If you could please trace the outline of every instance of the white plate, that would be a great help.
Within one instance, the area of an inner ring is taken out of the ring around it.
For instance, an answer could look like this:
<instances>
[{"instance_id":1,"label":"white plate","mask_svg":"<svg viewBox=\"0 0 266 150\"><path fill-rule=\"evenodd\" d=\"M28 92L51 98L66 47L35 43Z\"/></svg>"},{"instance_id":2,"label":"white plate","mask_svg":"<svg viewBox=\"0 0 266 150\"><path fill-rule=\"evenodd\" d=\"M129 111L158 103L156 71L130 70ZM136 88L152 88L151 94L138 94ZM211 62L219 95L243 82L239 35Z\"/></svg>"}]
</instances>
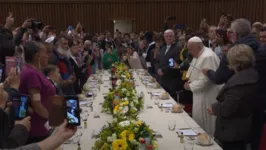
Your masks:
<instances>
[{"instance_id":1,"label":"white plate","mask_svg":"<svg viewBox=\"0 0 266 150\"><path fill-rule=\"evenodd\" d=\"M209 144L203 144L197 141L197 140L194 142L198 145L203 146L210 146L214 144L214 141L212 139Z\"/></svg>"}]
</instances>

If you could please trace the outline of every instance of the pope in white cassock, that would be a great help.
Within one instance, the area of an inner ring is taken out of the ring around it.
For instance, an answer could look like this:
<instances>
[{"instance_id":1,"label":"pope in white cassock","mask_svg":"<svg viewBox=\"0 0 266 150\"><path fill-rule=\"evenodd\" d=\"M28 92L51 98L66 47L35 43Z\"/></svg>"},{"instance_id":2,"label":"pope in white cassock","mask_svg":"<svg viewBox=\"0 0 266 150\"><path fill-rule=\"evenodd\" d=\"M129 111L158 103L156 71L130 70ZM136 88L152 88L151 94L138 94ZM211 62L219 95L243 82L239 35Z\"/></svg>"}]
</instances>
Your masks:
<instances>
[{"instance_id":1,"label":"pope in white cassock","mask_svg":"<svg viewBox=\"0 0 266 150\"><path fill-rule=\"evenodd\" d=\"M192 37L188 42L188 49L189 53L194 57L191 63L186 76L189 78L188 82L184 84L184 88L192 91L193 95L193 109L192 113L193 119L209 134L213 136L215 128L215 117L207 113L207 109L211 107L212 103L216 102L216 97L220 89L220 88L209 80L201 71L201 69L206 68L213 70L217 70L220 61L217 55L210 49L204 46L201 39L198 37Z\"/></svg>"}]
</instances>

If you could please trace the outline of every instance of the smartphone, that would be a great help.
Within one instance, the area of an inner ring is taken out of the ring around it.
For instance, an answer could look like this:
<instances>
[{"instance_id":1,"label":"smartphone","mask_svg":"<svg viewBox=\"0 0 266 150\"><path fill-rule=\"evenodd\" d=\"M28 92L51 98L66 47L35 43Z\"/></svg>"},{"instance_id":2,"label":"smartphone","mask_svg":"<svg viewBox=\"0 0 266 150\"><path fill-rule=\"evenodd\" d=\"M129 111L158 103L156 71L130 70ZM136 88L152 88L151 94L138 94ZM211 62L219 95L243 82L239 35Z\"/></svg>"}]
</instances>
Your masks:
<instances>
[{"instance_id":1,"label":"smartphone","mask_svg":"<svg viewBox=\"0 0 266 150\"><path fill-rule=\"evenodd\" d=\"M14 96L12 100L12 105L13 119L16 120L21 120L27 117L28 111L28 105L29 97L25 95L17 95L19 96Z\"/></svg>"},{"instance_id":2,"label":"smartphone","mask_svg":"<svg viewBox=\"0 0 266 150\"><path fill-rule=\"evenodd\" d=\"M174 60L175 59L171 58L169 60L169 67L173 68L174 66Z\"/></svg>"},{"instance_id":3,"label":"smartphone","mask_svg":"<svg viewBox=\"0 0 266 150\"><path fill-rule=\"evenodd\" d=\"M17 59L16 66L16 70L17 74L19 74L21 70L21 66L22 58L18 57Z\"/></svg>"},{"instance_id":4,"label":"smartphone","mask_svg":"<svg viewBox=\"0 0 266 150\"><path fill-rule=\"evenodd\" d=\"M226 31L222 29L218 29L216 30L216 34L217 34L221 37L223 37L226 33Z\"/></svg>"},{"instance_id":5,"label":"smartphone","mask_svg":"<svg viewBox=\"0 0 266 150\"><path fill-rule=\"evenodd\" d=\"M74 96L67 96L65 97L66 107L66 117L68 125L69 126L79 126L81 122L80 119L80 112L79 101L78 97Z\"/></svg>"},{"instance_id":6,"label":"smartphone","mask_svg":"<svg viewBox=\"0 0 266 150\"><path fill-rule=\"evenodd\" d=\"M0 65L0 82L2 82L2 78L4 77L3 71L4 73L4 66L2 65Z\"/></svg>"}]
</instances>

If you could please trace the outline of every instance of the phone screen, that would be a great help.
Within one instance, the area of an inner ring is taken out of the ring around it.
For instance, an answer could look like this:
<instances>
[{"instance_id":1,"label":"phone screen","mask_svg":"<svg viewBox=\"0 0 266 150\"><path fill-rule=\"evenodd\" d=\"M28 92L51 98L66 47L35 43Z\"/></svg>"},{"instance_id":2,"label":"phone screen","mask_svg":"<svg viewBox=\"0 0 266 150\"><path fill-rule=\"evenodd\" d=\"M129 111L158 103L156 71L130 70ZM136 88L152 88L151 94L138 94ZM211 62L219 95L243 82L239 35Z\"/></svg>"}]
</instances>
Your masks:
<instances>
[{"instance_id":1,"label":"phone screen","mask_svg":"<svg viewBox=\"0 0 266 150\"><path fill-rule=\"evenodd\" d=\"M171 68L174 67L174 62L173 58L170 58L169 61L169 65Z\"/></svg>"},{"instance_id":2,"label":"phone screen","mask_svg":"<svg viewBox=\"0 0 266 150\"><path fill-rule=\"evenodd\" d=\"M26 116L27 118L28 104L28 96L27 96L21 95L23 96L18 96L13 98L12 105L13 112L15 119L16 120L20 120L25 118Z\"/></svg>"},{"instance_id":3,"label":"phone screen","mask_svg":"<svg viewBox=\"0 0 266 150\"><path fill-rule=\"evenodd\" d=\"M21 69L21 58L17 58L17 62L16 69L17 73L20 73Z\"/></svg>"},{"instance_id":4,"label":"phone screen","mask_svg":"<svg viewBox=\"0 0 266 150\"><path fill-rule=\"evenodd\" d=\"M68 124L68 125L72 125L79 126L80 124L80 119L79 106L79 102L77 97L67 97L66 100L66 116Z\"/></svg>"},{"instance_id":5,"label":"phone screen","mask_svg":"<svg viewBox=\"0 0 266 150\"><path fill-rule=\"evenodd\" d=\"M2 81L3 73L3 67L0 67L0 83Z\"/></svg>"}]
</instances>

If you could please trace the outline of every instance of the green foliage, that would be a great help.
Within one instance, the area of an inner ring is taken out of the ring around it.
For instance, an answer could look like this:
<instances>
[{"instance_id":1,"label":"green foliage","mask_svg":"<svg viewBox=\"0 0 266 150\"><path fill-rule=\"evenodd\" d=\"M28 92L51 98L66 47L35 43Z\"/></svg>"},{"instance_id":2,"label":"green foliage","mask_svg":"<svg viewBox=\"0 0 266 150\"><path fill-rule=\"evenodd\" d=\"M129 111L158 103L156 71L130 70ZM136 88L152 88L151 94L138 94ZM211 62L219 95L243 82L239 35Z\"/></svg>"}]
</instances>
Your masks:
<instances>
[{"instance_id":1,"label":"green foliage","mask_svg":"<svg viewBox=\"0 0 266 150\"><path fill-rule=\"evenodd\" d=\"M134 135L134 140L129 142L129 139L125 139L128 146L126 150L135 150L138 148L139 142L138 144L140 138L144 138L148 136L151 141L156 141L154 136L154 131L145 123L141 121L137 117L139 113L144 107L144 102L142 98L137 96L133 81L131 72L128 71L125 64L117 62L114 65L116 69L116 73L120 76L119 81L117 81L118 85L114 88L110 89L106 96L104 98L104 102L102 106L102 111L108 113L112 113L114 120L106 126L103 127L98 136L99 137L92 148L92 150L112 150L112 142L118 139L122 139L121 133L126 133L130 132L130 133ZM126 122L128 123L125 125L121 125ZM123 132L127 130L128 132Z\"/></svg>"}]
</instances>

